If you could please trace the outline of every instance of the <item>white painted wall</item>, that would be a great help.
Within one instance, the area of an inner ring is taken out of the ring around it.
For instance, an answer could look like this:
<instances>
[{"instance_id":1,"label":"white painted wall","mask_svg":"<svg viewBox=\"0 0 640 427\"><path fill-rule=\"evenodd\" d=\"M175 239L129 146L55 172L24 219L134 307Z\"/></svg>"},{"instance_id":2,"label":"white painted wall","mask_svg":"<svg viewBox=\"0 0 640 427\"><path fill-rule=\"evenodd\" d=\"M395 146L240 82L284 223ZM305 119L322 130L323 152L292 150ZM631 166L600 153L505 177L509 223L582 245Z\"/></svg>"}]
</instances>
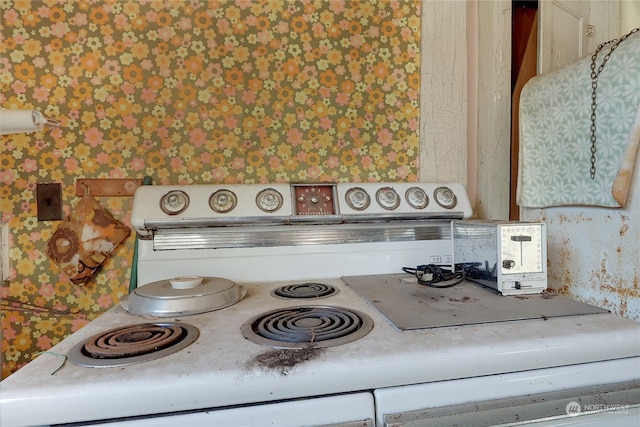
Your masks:
<instances>
[{"instance_id":1,"label":"white painted wall","mask_svg":"<svg viewBox=\"0 0 640 427\"><path fill-rule=\"evenodd\" d=\"M475 212L480 218L508 219L509 201L510 100L511 30L511 0L475 1L455 1L425 0L423 4L422 37L421 127L420 180L441 182L446 181L460 182L466 185Z\"/></svg>"},{"instance_id":2,"label":"white painted wall","mask_svg":"<svg viewBox=\"0 0 640 427\"><path fill-rule=\"evenodd\" d=\"M479 218L488 219L509 219L510 178L511 102L511 35L512 15L511 0L494 0L473 2L477 7L477 33L469 35L477 40L477 74L470 73L470 78L475 78L477 82L476 137L476 146L477 160L475 177L476 183L476 213Z\"/></svg>"},{"instance_id":3,"label":"white painted wall","mask_svg":"<svg viewBox=\"0 0 640 427\"><path fill-rule=\"evenodd\" d=\"M620 4L620 33L623 34L628 32L634 28L640 27L640 0L623 0Z\"/></svg>"},{"instance_id":4,"label":"white painted wall","mask_svg":"<svg viewBox=\"0 0 640 427\"><path fill-rule=\"evenodd\" d=\"M433 1L425 0L423 6L421 60L421 109L420 180L425 181L443 182L448 181L467 183L467 58L466 3L459 1Z\"/></svg>"}]
</instances>

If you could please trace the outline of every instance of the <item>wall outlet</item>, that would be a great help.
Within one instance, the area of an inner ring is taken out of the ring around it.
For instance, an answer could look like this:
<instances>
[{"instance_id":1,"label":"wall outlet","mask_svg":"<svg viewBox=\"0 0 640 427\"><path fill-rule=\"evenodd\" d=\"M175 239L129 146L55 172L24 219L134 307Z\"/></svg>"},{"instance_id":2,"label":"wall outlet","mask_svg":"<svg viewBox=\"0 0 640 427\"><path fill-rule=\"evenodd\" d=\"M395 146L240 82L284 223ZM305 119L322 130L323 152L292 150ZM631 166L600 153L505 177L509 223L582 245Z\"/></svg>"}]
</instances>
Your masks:
<instances>
[{"instance_id":1,"label":"wall outlet","mask_svg":"<svg viewBox=\"0 0 640 427\"><path fill-rule=\"evenodd\" d=\"M3 281L8 281L9 277L10 264L9 263L9 224L2 221L0 228L0 275Z\"/></svg>"},{"instance_id":2,"label":"wall outlet","mask_svg":"<svg viewBox=\"0 0 640 427\"><path fill-rule=\"evenodd\" d=\"M429 264L440 264L442 261L442 257L438 255L431 255L428 260Z\"/></svg>"},{"instance_id":3,"label":"wall outlet","mask_svg":"<svg viewBox=\"0 0 640 427\"><path fill-rule=\"evenodd\" d=\"M37 198L37 215L38 221L62 220L62 183L38 183L36 188Z\"/></svg>"}]
</instances>

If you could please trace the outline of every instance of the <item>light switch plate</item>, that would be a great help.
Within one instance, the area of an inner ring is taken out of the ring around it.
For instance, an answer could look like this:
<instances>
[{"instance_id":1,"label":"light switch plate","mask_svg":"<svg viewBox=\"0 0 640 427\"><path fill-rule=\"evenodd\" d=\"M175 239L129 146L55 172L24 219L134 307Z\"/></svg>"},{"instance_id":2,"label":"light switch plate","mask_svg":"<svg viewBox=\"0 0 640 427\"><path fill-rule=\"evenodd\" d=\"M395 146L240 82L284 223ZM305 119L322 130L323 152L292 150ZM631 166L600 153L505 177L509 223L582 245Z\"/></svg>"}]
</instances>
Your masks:
<instances>
[{"instance_id":1,"label":"light switch plate","mask_svg":"<svg viewBox=\"0 0 640 427\"><path fill-rule=\"evenodd\" d=\"M62 220L62 183L38 183L36 188L37 198L37 213L38 221L43 221Z\"/></svg>"}]
</instances>

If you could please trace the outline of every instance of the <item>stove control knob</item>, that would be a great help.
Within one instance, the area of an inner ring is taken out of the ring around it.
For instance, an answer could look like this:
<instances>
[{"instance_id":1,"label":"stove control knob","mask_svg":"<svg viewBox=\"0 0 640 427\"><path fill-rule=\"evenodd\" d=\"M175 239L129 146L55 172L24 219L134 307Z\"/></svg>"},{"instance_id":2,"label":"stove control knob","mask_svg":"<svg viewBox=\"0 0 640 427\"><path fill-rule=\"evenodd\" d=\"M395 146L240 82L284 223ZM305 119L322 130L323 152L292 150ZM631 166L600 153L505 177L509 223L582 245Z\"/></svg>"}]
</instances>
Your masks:
<instances>
[{"instance_id":1,"label":"stove control knob","mask_svg":"<svg viewBox=\"0 0 640 427\"><path fill-rule=\"evenodd\" d=\"M230 211L234 209L237 203L237 199L236 195L232 191L222 189L213 193L209 200L209 204L211 209L219 213L225 213Z\"/></svg>"},{"instance_id":2,"label":"stove control knob","mask_svg":"<svg viewBox=\"0 0 640 427\"><path fill-rule=\"evenodd\" d=\"M424 209L428 205L429 201L428 197L423 189L416 187L411 187L406 191L405 196L407 203L411 206L416 209Z\"/></svg>"},{"instance_id":3,"label":"stove control knob","mask_svg":"<svg viewBox=\"0 0 640 427\"><path fill-rule=\"evenodd\" d=\"M515 261L511 260L503 260L502 264L504 269L510 269L514 267L515 267Z\"/></svg>"},{"instance_id":4,"label":"stove control knob","mask_svg":"<svg viewBox=\"0 0 640 427\"><path fill-rule=\"evenodd\" d=\"M189 199L188 195L184 192L179 190L170 191L163 196L160 201L160 207L162 211L169 215L176 215L181 213L188 207L189 203Z\"/></svg>"},{"instance_id":5,"label":"stove control knob","mask_svg":"<svg viewBox=\"0 0 640 427\"><path fill-rule=\"evenodd\" d=\"M376 192L376 199L379 205L383 208L389 210L395 209L399 206L400 202L400 197L394 189L390 187L383 187Z\"/></svg>"},{"instance_id":6,"label":"stove control knob","mask_svg":"<svg viewBox=\"0 0 640 427\"><path fill-rule=\"evenodd\" d=\"M267 188L259 193L256 198L256 202L258 207L265 212L271 213L276 211L282 207L283 203L283 198L281 194L276 190L272 188Z\"/></svg>"},{"instance_id":7,"label":"stove control knob","mask_svg":"<svg viewBox=\"0 0 640 427\"><path fill-rule=\"evenodd\" d=\"M437 204L446 209L451 209L455 207L457 203L457 199L454 193L450 188L446 187L438 187L434 192L434 198Z\"/></svg>"},{"instance_id":8,"label":"stove control knob","mask_svg":"<svg viewBox=\"0 0 640 427\"><path fill-rule=\"evenodd\" d=\"M351 189L346 192L345 196L346 202L348 206L355 210L365 210L369 206L370 202L370 198L364 189L357 187Z\"/></svg>"}]
</instances>

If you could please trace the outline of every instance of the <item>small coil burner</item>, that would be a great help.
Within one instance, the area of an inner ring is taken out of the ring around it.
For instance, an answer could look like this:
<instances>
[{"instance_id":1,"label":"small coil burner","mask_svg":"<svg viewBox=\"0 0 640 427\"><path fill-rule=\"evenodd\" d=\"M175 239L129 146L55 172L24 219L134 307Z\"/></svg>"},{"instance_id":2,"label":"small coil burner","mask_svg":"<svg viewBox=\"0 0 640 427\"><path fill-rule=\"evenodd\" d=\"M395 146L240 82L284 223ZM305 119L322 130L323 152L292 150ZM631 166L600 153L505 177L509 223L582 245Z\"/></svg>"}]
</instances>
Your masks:
<instances>
[{"instance_id":1,"label":"small coil burner","mask_svg":"<svg viewBox=\"0 0 640 427\"><path fill-rule=\"evenodd\" d=\"M348 343L366 336L373 328L373 320L365 314L354 310L339 307L319 306L300 306L270 311L253 318L241 326L241 330L244 337L257 344L278 348L304 348L311 345L315 347L330 347Z\"/></svg>"},{"instance_id":2,"label":"small coil burner","mask_svg":"<svg viewBox=\"0 0 640 427\"><path fill-rule=\"evenodd\" d=\"M68 359L74 364L85 367L111 367L128 365L157 359L176 352L195 342L199 335L199 330L192 325L181 323L144 323L115 328L95 335L73 347L68 354Z\"/></svg>"},{"instance_id":3,"label":"small coil burner","mask_svg":"<svg viewBox=\"0 0 640 427\"><path fill-rule=\"evenodd\" d=\"M336 294L340 291L333 286L320 283L301 283L282 286L275 289L271 292L271 295L276 297L288 299L316 299L328 297Z\"/></svg>"}]
</instances>

